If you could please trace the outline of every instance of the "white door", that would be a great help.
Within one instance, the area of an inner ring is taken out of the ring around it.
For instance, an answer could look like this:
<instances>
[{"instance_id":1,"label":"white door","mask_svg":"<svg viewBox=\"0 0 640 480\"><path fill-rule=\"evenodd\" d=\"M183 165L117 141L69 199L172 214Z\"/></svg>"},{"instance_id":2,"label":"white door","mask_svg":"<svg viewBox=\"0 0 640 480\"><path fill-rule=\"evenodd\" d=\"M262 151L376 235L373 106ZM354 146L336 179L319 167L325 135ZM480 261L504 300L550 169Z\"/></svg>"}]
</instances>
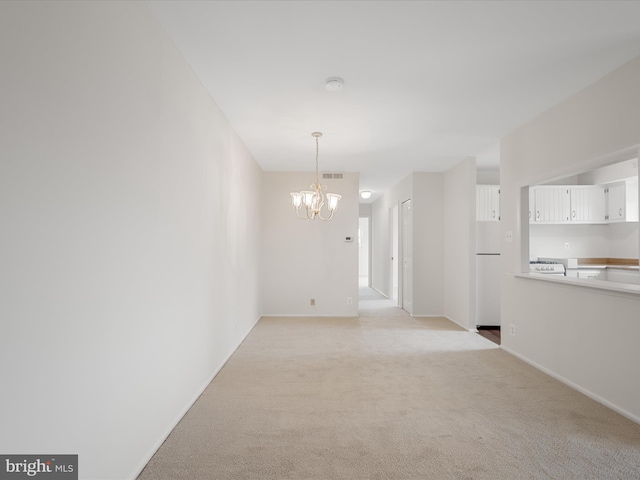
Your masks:
<instances>
[{"instance_id":1,"label":"white door","mask_svg":"<svg viewBox=\"0 0 640 480\"><path fill-rule=\"evenodd\" d=\"M395 301L395 304L399 306L399 299L398 295L399 287L399 232L398 209L398 205L395 205L390 208L390 285L391 298Z\"/></svg>"},{"instance_id":2,"label":"white door","mask_svg":"<svg viewBox=\"0 0 640 480\"><path fill-rule=\"evenodd\" d=\"M402 308L409 313L413 313L413 294L412 255L413 248L412 241L412 222L411 199L402 203L402 292Z\"/></svg>"}]
</instances>

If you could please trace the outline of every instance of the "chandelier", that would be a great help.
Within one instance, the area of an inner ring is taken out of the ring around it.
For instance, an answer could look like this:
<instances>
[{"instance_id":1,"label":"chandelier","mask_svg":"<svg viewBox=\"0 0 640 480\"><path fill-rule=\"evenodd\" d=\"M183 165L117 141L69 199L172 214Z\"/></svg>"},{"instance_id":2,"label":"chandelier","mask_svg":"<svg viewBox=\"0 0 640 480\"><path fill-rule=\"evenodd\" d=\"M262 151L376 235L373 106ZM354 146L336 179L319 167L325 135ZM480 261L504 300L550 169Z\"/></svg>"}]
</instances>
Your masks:
<instances>
[{"instance_id":1,"label":"chandelier","mask_svg":"<svg viewBox=\"0 0 640 480\"><path fill-rule=\"evenodd\" d=\"M290 193L292 200L292 204L298 217L302 219L309 219L313 220L317 218L326 221L332 218L337 208L338 202L341 198L340 194L328 193L324 194L323 191L328 187L319 183L318 158L319 147L318 144L318 139L322 136L322 132L315 132L311 134L316 140L316 182L308 187L312 190L306 190ZM327 217L322 215L322 209L326 202Z\"/></svg>"}]
</instances>

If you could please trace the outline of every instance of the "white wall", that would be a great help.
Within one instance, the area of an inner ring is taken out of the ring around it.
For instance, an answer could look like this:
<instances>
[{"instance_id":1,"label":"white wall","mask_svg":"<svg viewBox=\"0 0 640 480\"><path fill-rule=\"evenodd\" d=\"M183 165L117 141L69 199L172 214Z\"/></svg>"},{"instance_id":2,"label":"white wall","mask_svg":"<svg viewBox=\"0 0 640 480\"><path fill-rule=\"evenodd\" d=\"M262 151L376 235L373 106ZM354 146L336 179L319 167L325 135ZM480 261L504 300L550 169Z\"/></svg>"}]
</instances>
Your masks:
<instances>
[{"instance_id":1,"label":"white wall","mask_svg":"<svg viewBox=\"0 0 640 480\"><path fill-rule=\"evenodd\" d=\"M365 204L360 202L359 207L359 214L361 217L364 216L371 216L372 210L372 204L370 203Z\"/></svg>"},{"instance_id":2,"label":"white wall","mask_svg":"<svg viewBox=\"0 0 640 480\"><path fill-rule=\"evenodd\" d=\"M443 281L445 264L443 252L445 239L443 234L445 209L443 197L444 193L444 178L442 173L421 173L415 172L413 176L413 211L414 223L413 228L414 238L413 242L414 250L413 254L414 268L414 297L413 302L414 316L441 316L444 312L444 285Z\"/></svg>"},{"instance_id":3,"label":"white wall","mask_svg":"<svg viewBox=\"0 0 640 480\"><path fill-rule=\"evenodd\" d=\"M576 225L530 224L530 257L576 258L609 258L608 225L596 225L582 224ZM565 250L565 243L569 243L569 250Z\"/></svg>"},{"instance_id":4,"label":"white wall","mask_svg":"<svg viewBox=\"0 0 640 480\"><path fill-rule=\"evenodd\" d=\"M608 225L607 232L608 253L607 257L612 258L638 258L640 250L639 228L637 222L626 222L624 223L616 223Z\"/></svg>"},{"instance_id":5,"label":"white wall","mask_svg":"<svg viewBox=\"0 0 640 480\"><path fill-rule=\"evenodd\" d=\"M530 257L575 258L638 258L639 247L638 234L638 222L626 222L597 225L572 225L530 224ZM565 243L569 243L571 249L565 250Z\"/></svg>"},{"instance_id":6,"label":"white wall","mask_svg":"<svg viewBox=\"0 0 640 480\"><path fill-rule=\"evenodd\" d=\"M640 363L638 340L640 336L640 297L566 285L561 285L512 277L509 273L522 271L526 267L528 228L526 217L521 211L520 186L542 182L547 177L561 177L592 169L614 152L636 152L640 141L640 97L637 89L640 82L640 56L503 138L501 150L502 231L513 231L515 241L502 244L503 269L501 313L503 325L515 324L516 336L505 334L502 338L502 347L640 422L640 390L637 386L637 367ZM601 334L603 327L608 332L605 339Z\"/></svg>"},{"instance_id":7,"label":"white wall","mask_svg":"<svg viewBox=\"0 0 640 480\"><path fill-rule=\"evenodd\" d=\"M315 172L264 172L261 204L265 214L262 218L262 275L261 279L263 314L271 315L358 316L358 246L357 237L359 212L358 197L359 175L354 173L345 173L343 179L321 179L322 183L327 185L327 191L342 195L336 213L330 221L298 219L292 207L289 193L307 188L315 179ZM310 306L310 298L315 298L316 306ZM347 236L353 238L351 242L344 241ZM352 298L352 303L347 305L347 298Z\"/></svg>"},{"instance_id":8,"label":"white wall","mask_svg":"<svg viewBox=\"0 0 640 480\"><path fill-rule=\"evenodd\" d=\"M413 278L413 316L440 316L444 314L443 299L444 291L443 280L444 260L443 253L445 237L443 235L444 215L443 196L443 174L414 172L388 191L373 204L372 215L373 238L372 243L373 258L372 262L373 278L373 286L390 297L390 240L389 209L394 205L398 205L400 213L402 202L412 198L413 226Z\"/></svg>"},{"instance_id":9,"label":"white wall","mask_svg":"<svg viewBox=\"0 0 640 480\"><path fill-rule=\"evenodd\" d=\"M133 479L179 419L259 318L260 212L261 171L143 2L0 2L0 106L0 216L2 220L0 286L0 376L4 388L0 400L0 451L9 454L78 453L81 479Z\"/></svg>"},{"instance_id":10,"label":"white wall","mask_svg":"<svg viewBox=\"0 0 640 480\"><path fill-rule=\"evenodd\" d=\"M451 320L468 329L475 329L475 322L476 294L475 290L476 278L475 249L476 221L475 198L476 192L476 165L475 158L468 158L463 160L444 174L444 220L443 227L444 249L444 273L443 277L444 289L444 314Z\"/></svg>"},{"instance_id":11,"label":"white wall","mask_svg":"<svg viewBox=\"0 0 640 480\"><path fill-rule=\"evenodd\" d=\"M500 173L499 169L478 169L476 172L476 181L478 185L500 185Z\"/></svg>"}]
</instances>

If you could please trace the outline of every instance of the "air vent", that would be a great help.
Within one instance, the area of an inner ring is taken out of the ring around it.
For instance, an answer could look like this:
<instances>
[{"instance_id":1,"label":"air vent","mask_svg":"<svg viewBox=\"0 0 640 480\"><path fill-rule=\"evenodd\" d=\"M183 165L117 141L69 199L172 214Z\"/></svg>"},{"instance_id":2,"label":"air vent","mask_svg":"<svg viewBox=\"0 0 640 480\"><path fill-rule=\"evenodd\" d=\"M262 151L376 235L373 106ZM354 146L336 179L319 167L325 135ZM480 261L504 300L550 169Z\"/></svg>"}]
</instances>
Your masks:
<instances>
[{"instance_id":1,"label":"air vent","mask_svg":"<svg viewBox=\"0 0 640 480\"><path fill-rule=\"evenodd\" d=\"M323 179L343 179L343 173L323 173Z\"/></svg>"}]
</instances>

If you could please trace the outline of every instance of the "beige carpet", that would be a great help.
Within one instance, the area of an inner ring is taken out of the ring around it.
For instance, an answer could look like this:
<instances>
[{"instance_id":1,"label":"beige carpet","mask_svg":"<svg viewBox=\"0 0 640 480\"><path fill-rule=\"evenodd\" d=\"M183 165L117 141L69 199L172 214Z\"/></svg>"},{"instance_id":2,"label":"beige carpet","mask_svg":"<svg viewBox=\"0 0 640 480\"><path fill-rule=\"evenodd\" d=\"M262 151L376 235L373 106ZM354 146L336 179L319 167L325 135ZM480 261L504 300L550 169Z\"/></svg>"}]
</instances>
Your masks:
<instances>
[{"instance_id":1,"label":"beige carpet","mask_svg":"<svg viewBox=\"0 0 640 480\"><path fill-rule=\"evenodd\" d=\"M409 314L400 308L397 307L397 301L388 298L373 288L361 285L359 288L359 316L409 316Z\"/></svg>"},{"instance_id":2,"label":"beige carpet","mask_svg":"<svg viewBox=\"0 0 640 480\"><path fill-rule=\"evenodd\" d=\"M142 480L185 479L535 479L640 479L640 426L628 420L505 353L488 340L460 328L445 319L416 319L400 314L396 316L364 316L359 319L294 318L263 318L155 455L140 476Z\"/></svg>"}]
</instances>

